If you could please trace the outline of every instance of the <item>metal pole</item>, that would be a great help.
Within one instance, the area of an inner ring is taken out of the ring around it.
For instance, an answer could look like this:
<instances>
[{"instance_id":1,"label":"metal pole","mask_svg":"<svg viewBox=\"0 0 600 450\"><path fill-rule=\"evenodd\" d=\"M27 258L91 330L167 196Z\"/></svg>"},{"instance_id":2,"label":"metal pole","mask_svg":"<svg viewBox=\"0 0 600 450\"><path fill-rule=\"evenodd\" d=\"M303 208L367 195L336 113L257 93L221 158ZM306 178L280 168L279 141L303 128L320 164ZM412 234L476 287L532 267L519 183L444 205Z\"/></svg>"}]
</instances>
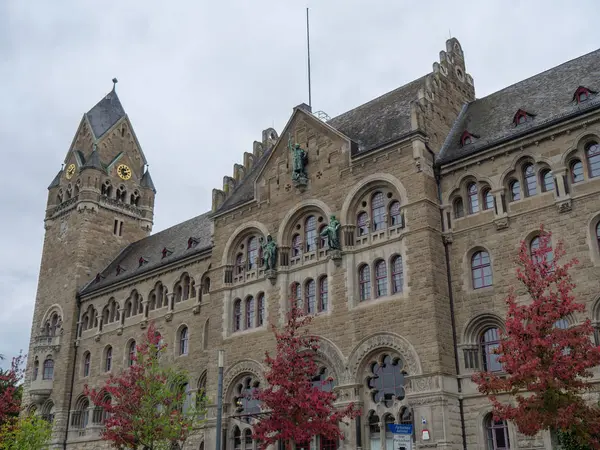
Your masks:
<instances>
[{"instance_id":1,"label":"metal pole","mask_svg":"<svg viewBox=\"0 0 600 450\"><path fill-rule=\"evenodd\" d=\"M218 381L217 404L216 434L216 450L221 450L222 428L222 417L223 377L223 362L224 350L218 350Z\"/></svg>"},{"instance_id":2,"label":"metal pole","mask_svg":"<svg viewBox=\"0 0 600 450\"><path fill-rule=\"evenodd\" d=\"M309 9L307 6L306 11L306 15L307 37L307 49L308 71L308 82L309 106L312 107L311 90L311 73L310 52L310 48L309 25Z\"/></svg>"}]
</instances>

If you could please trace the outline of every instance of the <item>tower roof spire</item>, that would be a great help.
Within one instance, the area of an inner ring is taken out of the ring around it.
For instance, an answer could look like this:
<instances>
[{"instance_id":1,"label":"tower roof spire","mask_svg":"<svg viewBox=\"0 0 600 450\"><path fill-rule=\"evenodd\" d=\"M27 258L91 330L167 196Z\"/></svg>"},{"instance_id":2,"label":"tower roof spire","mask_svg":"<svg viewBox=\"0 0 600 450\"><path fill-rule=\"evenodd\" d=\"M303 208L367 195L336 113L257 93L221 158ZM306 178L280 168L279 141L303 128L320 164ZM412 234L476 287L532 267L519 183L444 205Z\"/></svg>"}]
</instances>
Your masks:
<instances>
[{"instance_id":1,"label":"tower roof spire","mask_svg":"<svg viewBox=\"0 0 600 450\"><path fill-rule=\"evenodd\" d=\"M88 120L95 138L98 139L102 136L117 122L126 115L116 92L115 87L118 80L113 78L113 89L91 109L85 114Z\"/></svg>"}]
</instances>

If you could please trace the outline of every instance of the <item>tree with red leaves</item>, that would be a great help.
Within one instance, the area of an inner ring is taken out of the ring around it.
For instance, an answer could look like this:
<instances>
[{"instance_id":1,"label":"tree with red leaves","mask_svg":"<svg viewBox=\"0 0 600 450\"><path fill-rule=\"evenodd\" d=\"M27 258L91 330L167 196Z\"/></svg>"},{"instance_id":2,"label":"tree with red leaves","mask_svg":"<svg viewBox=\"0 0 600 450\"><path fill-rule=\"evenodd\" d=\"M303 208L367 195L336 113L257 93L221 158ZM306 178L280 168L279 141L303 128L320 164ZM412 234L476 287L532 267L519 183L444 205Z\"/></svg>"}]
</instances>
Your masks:
<instances>
[{"instance_id":1,"label":"tree with red leaves","mask_svg":"<svg viewBox=\"0 0 600 450\"><path fill-rule=\"evenodd\" d=\"M202 402L192 402L185 388L187 384L187 376L183 371L161 365L159 361L166 348L153 324L149 324L144 342L137 346L133 364L117 376L112 375L101 389L90 389L86 386L84 391L103 412L105 429L102 433L102 439L109 441L116 447L136 449L141 447L148 450L169 449L176 447L182 448L186 441L197 429L205 412Z\"/></svg>"},{"instance_id":2,"label":"tree with red leaves","mask_svg":"<svg viewBox=\"0 0 600 450\"><path fill-rule=\"evenodd\" d=\"M480 392L488 396L493 405L494 418L513 421L522 434L532 436L543 430L566 433L580 445L588 445L595 449L600 449L600 408L586 402L582 395L592 387L585 379L592 377L591 368L600 364L600 347L596 347L591 340L593 329L589 319L581 324L568 327L560 326L574 313L585 312L585 305L576 302L572 292L575 286L568 272L578 261L574 259L561 266L557 261L566 254L561 242L553 251L551 244L551 233L545 232L542 225L539 236L531 249L522 241L518 259L517 278L522 284L531 301L522 302L512 289L506 301L508 306L505 332L501 330L501 342L496 352L505 374L485 372L475 374L473 378ZM497 397L502 394L508 394L507 404L502 402Z\"/></svg>"},{"instance_id":3,"label":"tree with red leaves","mask_svg":"<svg viewBox=\"0 0 600 450\"><path fill-rule=\"evenodd\" d=\"M11 366L9 370L0 370L0 426L13 419L17 418L21 407L21 398L22 388L21 384L24 374L24 370L23 365L25 357L22 353L12 359Z\"/></svg>"},{"instance_id":4,"label":"tree with red leaves","mask_svg":"<svg viewBox=\"0 0 600 450\"><path fill-rule=\"evenodd\" d=\"M290 449L300 444L306 448L313 437L320 436L329 440L336 440L345 438L338 425L346 419L352 419L361 413L352 403L341 409L335 408L336 394L313 381L319 368L314 359L314 353L319 347L317 338L309 335L307 330L300 330L311 322L312 316L306 316L293 302L291 309L287 316L287 323L281 330L272 325L277 345L276 356L272 357L266 351L265 364L270 368L265 375L268 386L257 390L254 397L262 403L262 409L266 413L255 426L253 438L259 440L261 449L265 449L269 445L283 440ZM334 381L330 378L323 382L329 384Z\"/></svg>"}]
</instances>

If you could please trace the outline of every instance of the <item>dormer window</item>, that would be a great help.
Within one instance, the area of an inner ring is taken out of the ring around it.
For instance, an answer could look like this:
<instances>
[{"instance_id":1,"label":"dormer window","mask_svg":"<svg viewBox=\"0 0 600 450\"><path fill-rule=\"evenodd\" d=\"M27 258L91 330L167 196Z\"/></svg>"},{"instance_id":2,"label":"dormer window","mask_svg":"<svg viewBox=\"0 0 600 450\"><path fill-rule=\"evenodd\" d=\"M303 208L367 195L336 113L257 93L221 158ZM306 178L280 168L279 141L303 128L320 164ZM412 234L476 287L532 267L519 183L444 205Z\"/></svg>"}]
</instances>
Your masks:
<instances>
[{"instance_id":1,"label":"dormer window","mask_svg":"<svg viewBox=\"0 0 600 450\"><path fill-rule=\"evenodd\" d=\"M116 274L117 276L124 272L125 272L126 269L122 266L120 265L118 265L116 269Z\"/></svg>"},{"instance_id":2,"label":"dormer window","mask_svg":"<svg viewBox=\"0 0 600 450\"><path fill-rule=\"evenodd\" d=\"M188 240L188 249L196 247L196 245L198 244L199 240L193 237L190 237Z\"/></svg>"},{"instance_id":3,"label":"dormer window","mask_svg":"<svg viewBox=\"0 0 600 450\"><path fill-rule=\"evenodd\" d=\"M164 247L162 251L162 258L165 258L169 256L173 253L172 250L168 249L169 248Z\"/></svg>"},{"instance_id":4,"label":"dormer window","mask_svg":"<svg viewBox=\"0 0 600 450\"><path fill-rule=\"evenodd\" d=\"M461 146L466 146L473 143L478 136L474 135L467 131L464 131L461 137Z\"/></svg>"},{"instance_id":5,"label":"dormer window","mask_svg":"<svg viewBox=\"0 0 600 450\"><path fill-rule=\"evenodd\" d=\"M105 278L99 273L98 273L95 278L94 281L95 283L99 283L103 279Z\"/></svg>"},{"instance_id":6,"label":"dormer window","mask_svg":"<svg viewBox=\"0 0 600 450\"><path fill-rule=\"evenodd\" d=\"M139 267L141 267L149 262L148 261L148 260L143 257L140 257L138 261L139 265Z\"/></svg>"},{"instance_id":7,"label":"dormer window","mask_svg":"<svg viewBox=\"0 0 600 450\"><path fill-rule=\"evenodd\" d=\"M513 124L516 126L527 123L533 119L534 115L527 112L521 109L519 109L516 113L513 118Z\"/></svg>"},{"instance_id":8,"label":"dormer window","mask_svg":"<svg viewBox=\"0 0 600 450\"><path fill-rule=\"evenodd\" d=\"M574 95L573 100L577 103L579 104L590 99L592 95L596 93L585 87L581 86L579 86L575 92Z\"/></svg>"}]
</instances>

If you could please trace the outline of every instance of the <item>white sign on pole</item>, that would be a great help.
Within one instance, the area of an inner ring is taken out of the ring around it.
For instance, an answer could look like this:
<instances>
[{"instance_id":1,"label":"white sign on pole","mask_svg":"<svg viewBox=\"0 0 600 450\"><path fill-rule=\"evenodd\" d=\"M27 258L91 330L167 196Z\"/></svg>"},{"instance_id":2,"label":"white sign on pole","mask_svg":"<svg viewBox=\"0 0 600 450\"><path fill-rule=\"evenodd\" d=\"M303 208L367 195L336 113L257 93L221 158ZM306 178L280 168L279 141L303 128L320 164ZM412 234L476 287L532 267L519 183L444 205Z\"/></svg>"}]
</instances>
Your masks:
<instances>
[{"instance_id":1,"label":"white sign on pole","mask_svg":"<svg viewBox=\"0 0 600 450\"><path fill-rule=\"evenodd\" d=\"M394 434L393 437L394 446L394 450L412 450L412 436L410 435Z\"/></svg>"}]
</instances>

